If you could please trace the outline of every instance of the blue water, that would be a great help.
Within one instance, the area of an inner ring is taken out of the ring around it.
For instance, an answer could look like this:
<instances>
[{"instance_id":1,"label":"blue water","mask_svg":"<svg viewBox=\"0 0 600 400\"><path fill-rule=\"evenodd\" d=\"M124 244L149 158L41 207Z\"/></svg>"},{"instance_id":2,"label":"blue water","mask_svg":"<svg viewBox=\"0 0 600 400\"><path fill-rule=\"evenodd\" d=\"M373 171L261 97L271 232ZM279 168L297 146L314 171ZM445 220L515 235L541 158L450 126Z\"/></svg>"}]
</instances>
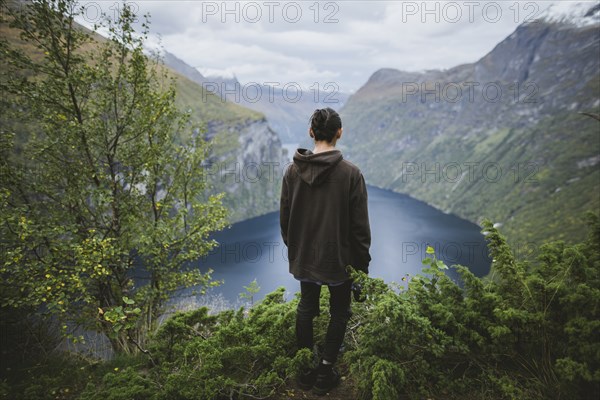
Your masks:
<instances>
[{"instance_id":1,"label":"blue water","mask_svg":"<svg viewBox=\"0 0 600 400\"><path fill-rule=\"evenodd\" d=\"M402 277L420 273L427 244L435 248L437 257L445 261L447 265L460 264L466 266L477 276L485 276L489 271L491 261L487 254L487 248L479 227L473 223L443 212L408 196L369 186L369 212L372 236L370 276L381 278L388 282L402 283ZM261 289L255 297L255 301L280 286L284 286L292 293L299 291L299 283L289 274L286 248L281 239L278 211L235 224L228 229L213 235L220 245L207 256L192 265L204 271L213 269L213 278L225 282L213 291L234 304L239 299L239 295L250 282L256 279ZM448 273L451 277L457 278L452 268Z\"/></svg>"}]
</instances>

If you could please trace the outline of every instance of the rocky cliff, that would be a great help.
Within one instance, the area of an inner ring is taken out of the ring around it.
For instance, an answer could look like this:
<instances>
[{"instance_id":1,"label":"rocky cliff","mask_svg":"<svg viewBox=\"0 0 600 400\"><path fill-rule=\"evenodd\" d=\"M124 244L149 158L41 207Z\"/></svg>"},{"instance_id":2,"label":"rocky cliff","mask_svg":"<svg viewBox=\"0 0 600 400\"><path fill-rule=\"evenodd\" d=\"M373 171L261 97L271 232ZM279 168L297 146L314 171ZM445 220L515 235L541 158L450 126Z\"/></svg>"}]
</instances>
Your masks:
<instances>
[{"instance_id":1,"label":"rocky cliff","mask_svg":"<svg viewBox=\"0 0 600 400\"><path fill-rule=\"evenodd\" d=\"M224 100L217 95L209 92L200 85L183 76L179 76L177 84L178 90L178 102L182 108L190 111L194 121L202 126L204 136L212 142L211 157L207 164L209 181L213 187L212 192L226 192L224 203L229 210L229 218L231 222L236 222L270 212L278 209L281 179L281 170L287 158L278 136L270 127L264 115Z\"/></svg>"},{"instance_id":2,"label":"rocky cliff","mask_svg":"<svg viewBox=\"0 0 600 400\"><path fill-rule=\"evenodd\" d=\"M282 174L286 166L286 162L279 138L275 132L270 128L265 118L240 121L232 125L213 124L210 131L218 133L213 140L215 150L207 166L208 173L215 192L226 192L224 203L229 210L230 220L234 222L267 213L278 209Z\"/></svg>"}]
</instances>

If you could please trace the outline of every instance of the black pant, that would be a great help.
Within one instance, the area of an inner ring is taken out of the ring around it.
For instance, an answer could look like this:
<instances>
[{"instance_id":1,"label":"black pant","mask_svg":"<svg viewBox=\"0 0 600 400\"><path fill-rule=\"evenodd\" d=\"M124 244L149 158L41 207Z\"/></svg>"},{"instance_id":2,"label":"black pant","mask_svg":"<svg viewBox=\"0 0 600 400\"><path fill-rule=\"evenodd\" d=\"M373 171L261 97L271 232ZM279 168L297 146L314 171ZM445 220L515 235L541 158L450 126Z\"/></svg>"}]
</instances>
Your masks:
<instances>
[{"instance_id":1,"label":"black pant","mask_svg":"<svg viewBox=\"0 0 600 400\"><path fill-rule=\"evenodd\" d=\"M330 294L330 318L325 341L323 359L329 362L334 363L337 359L338 353L343 341L348 321L351 315L350 309L352 280L349 280L338 286L328 286ZM301 282L301 298L297 308L296 327L296 332L297 344L299 349L308 348L312 350L313 346L313 318L319 314L319 301L321 286L317 284L309 282Z\"/></svg>"}]
</instances>

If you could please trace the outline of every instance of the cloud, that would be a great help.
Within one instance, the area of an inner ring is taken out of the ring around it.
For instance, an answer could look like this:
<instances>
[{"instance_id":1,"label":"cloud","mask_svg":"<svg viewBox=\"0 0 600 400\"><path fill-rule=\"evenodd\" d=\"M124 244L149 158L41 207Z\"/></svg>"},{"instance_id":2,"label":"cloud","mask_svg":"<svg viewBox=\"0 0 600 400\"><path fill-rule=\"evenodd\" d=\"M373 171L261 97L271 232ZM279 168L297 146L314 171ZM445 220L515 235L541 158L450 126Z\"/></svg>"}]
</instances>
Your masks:
<instances>
[{"instance_id":1,"label":"cloud","mask_svg":"<svg viewBox=\"0 0 600 400\"><path fill-rule=\"evenodd\" d=\"M151 16L151 32L161 35L165 48L191 65L214 74L220 71L228 75L235 74L241 83L256 82L297 82L306 87L333 81L337 83L342 91L350 92L358 89L377 69L385 67L411 71L439 68L443 69L478 60L513 31L527 16L540 14L554 2L432 1L324 1L320 2L282 1L136 1L140 14L149 12ZM112 6L110 2L95 2L108 9Z\"/></svg>"}]
</instances>

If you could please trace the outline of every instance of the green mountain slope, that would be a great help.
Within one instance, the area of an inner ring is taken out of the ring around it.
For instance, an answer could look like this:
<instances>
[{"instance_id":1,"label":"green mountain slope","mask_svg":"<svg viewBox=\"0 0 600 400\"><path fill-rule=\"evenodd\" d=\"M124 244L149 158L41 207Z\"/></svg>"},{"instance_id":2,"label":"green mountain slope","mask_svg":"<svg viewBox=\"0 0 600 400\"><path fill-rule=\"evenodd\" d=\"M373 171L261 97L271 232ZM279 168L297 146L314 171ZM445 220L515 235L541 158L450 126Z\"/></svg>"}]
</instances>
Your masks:
<instances>
[{"instance_id":1,"label":"green mountain slope","mask_svg":"<svg viewBox=\"0 0 600 400\"><path fill-rule=\"evenodd\" d=\"M565 239L570 242L584 238L579 224L584 210L600 210L600 123L577 112L599 113L600 105L600 70L598 26L577 27L570 24L540 21L520 27L487 55L474 64L461 65L449 70L410 73L389 69L378 70L341 111L345 129L344 150L363 170L368 181L372 184L408 194L446 211L477 222L485 217L504 224L503 229L517 249L530 252L541 238Z\"/></svg>"},{"instance_id":2,"label":"green mountain slope","mask_svg":"<svg viewBox=\"0 0 600 400\"><path fill-rule=\"evenodd\" d=\"M223 203L230 210L229 221L235 222L263 214L277 209L279 198L280 172L285 162L280 140L275 132L269 126L264 115L233 103L224 101L219 97L203 89L201 85L165 66L171 76L176 77L177 98L176 103L181 109L190 111L192 122L201 126L205 136L212 140L212 148L211 159L208 165L213 192L227 192ZM24 50L34 59L43 57L38 49L20 39L18 30L9 28L8 23L0 23L0 36L10 44ZM0 115L0 124L6 129L10 129L17 133L15 140L18 145L25 142L32 128L26 121L8 121L5 115ZM94 35L94 39L98 43L106 39L99 35ZM85 46L81 51L89 51L93 43ZM267 176L270 171L275 176Z\"/></svg>"}]
</instances>

